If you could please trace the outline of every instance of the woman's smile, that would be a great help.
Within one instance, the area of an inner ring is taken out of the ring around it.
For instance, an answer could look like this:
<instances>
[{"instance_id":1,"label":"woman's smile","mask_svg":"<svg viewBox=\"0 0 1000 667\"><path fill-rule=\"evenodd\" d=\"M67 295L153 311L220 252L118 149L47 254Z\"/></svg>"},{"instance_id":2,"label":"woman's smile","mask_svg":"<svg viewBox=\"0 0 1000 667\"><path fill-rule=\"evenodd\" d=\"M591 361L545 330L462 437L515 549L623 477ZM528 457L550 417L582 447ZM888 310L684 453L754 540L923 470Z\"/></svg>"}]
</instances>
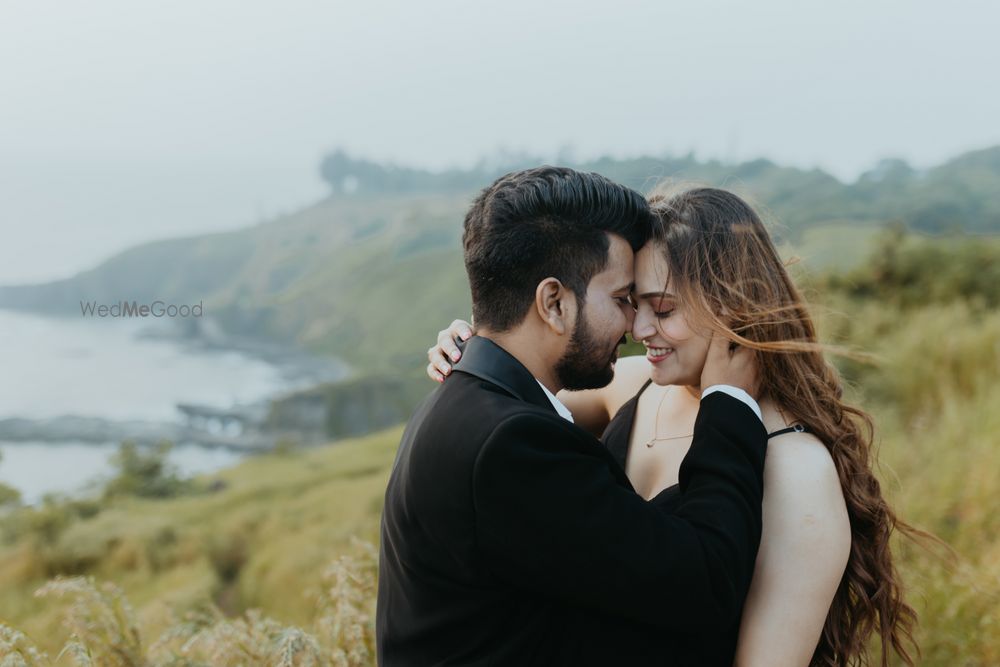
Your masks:
<instances>
[{"instance_id":1,"label":"woman's smile","mask_svg":"<svg viewBox=\"0 0 1000 667\"><path fill-rule=\"evenodd\" d=\"M674 348L664 347L653 347L647 345L647 352L646 359L652 364L656 364L665 360L674 353Z\"/></svg>"}]
</instances>

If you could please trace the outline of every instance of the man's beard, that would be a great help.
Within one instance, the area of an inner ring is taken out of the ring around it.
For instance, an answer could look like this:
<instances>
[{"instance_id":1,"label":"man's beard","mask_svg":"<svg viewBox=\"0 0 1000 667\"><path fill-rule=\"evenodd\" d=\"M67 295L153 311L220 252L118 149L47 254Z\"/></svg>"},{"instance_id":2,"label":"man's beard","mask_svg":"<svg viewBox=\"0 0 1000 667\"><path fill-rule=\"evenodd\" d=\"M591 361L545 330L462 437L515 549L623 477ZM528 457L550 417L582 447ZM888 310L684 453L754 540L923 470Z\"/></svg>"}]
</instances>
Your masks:
<instances>
[{"instance_id":1,"label":"man's beard","mask_svg":"<svg viewBox=\"0 0 1000 667\"><path fill-rule=\"evenodd\" d=\"M618 345L625 342L624 336L609 353L594 336L581 309L566 352L556 365L555 372L560 383L565 389L572 390L594 389L607 386L613 378L614 372L613 363L616 359Z\"/></svg>"}]
</instances>

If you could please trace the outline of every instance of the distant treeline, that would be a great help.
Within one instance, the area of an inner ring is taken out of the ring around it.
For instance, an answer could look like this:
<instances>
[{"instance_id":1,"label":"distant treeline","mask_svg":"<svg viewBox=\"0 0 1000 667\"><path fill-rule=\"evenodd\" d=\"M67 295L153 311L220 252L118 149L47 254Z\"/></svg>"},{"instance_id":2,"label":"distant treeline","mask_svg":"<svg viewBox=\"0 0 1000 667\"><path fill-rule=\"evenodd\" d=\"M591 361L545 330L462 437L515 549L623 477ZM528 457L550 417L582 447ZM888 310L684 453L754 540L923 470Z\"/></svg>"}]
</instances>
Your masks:
<instances>
[{"instance_id":1,"label":"distant treeline","mask_svg":"<svg viewBox=\"0 0 1000 667\"><path fill-rule=\"evenodd\" d=\"M1000 241L994 238L974 238L966 236L947 236L931 239L906 233L900 225L888 229L881 235L868 260L850 271L829 273L819 283L823 292L832 292L906 309L922 307L934 304L949 304L964 301L972 311L995 311L1000 305Z\"/></svg>"},{"instance_id":2,"label":"distant treeline","mask_svg":"<svg viewBox=\"0 0 1000 667\"><path fill-rule=\"evenodd\" d=\"M823 171L783 167L764 159L736 164L697 160L693 155L618 159L606 157L588 161L564 160L566 166L600 173L645 193L663 179L701 182L753 194L755 200L766 203L780 223L794 236L802 228L835 221L863 223L897 221L911 229L933 233L960 231L979 233L1000 233L1000 146L967 153L931 169L919 171L899 159L883 160L853 183L845 184ZM469 169L451 169L438 172L383 163L352 157L341 149L330 154L321 162L321 175L337 196L384 194L456 193L477 191L505 172L551 162L541 157L521 155L481 162Z\"/></svg>"}]
</instances>

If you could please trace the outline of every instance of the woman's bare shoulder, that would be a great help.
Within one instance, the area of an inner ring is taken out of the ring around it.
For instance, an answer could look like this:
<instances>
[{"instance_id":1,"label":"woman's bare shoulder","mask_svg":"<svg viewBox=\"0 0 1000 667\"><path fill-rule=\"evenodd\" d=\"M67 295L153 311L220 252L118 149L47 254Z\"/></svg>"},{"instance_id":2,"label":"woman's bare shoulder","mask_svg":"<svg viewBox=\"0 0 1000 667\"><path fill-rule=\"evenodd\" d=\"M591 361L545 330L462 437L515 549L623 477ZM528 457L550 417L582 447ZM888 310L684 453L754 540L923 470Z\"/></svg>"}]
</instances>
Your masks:
<instances>
[{"instance_id":1,"label":"woman's bare shoulder","mask_svg":"<svg viewBox=\"0 0 1000 667\"><path fill-rule=\"evenodd\" d=\"M840 481L832 455L824 443L816 436L807 432L792 432L774 436L768 442L767 465L783 484L793 484L797 487L806 482L821 483L824 487L834 487L840 493Z\"/></svg>"},{"instance_id":2,"label":"woman's bare shoulder","mask_svg":"<svg viewBox=\"0 0 1000 667\"><path fill-rule=\"evenodd\" d=\"M737 650L737 664L806 664L815 647L849 559L851 546L850 523L835 463L824 442L810 433L791 432L775 436L769 441L764 474L763 532L752 582L744 611ZM774 426L764 410L770 433Z\"/></svg>"},{"instance_id":3,"label":"woman's bare shoulder","mask_svg":"<svg viewBox=\"0 0 1000 667\"><path fill-rule=\"evenodd\" d=\"M816 541L816 546L835 547L850 543L850 526L841 482L833 457L824 443L815 435L804 432L792 432L770 438L765 464L764 483L765 503L769 517L777 525L810 535L807 539ZM817 530L821 537L811 534ZM792 534L785 538L796 539Z\"/></svg>"},{"instance_id":4,"label":"woman's bare shoulder","mask_svg":"<svg viewBox=\"0 0 1000 667\"><path fill-rule=\"evenodd\" d=\"M805 474L815 477L821 477L827 482L835 482L839 488L839 480L833 458L825 444L815 435L806 431L793 431L775 436L769 439L767 459L776 472L784 476L788 475ZM765 428L769 434L784 430L800 422L790 418L788 414L767 399L759 403Z\"/></svg>"}]
</instances>

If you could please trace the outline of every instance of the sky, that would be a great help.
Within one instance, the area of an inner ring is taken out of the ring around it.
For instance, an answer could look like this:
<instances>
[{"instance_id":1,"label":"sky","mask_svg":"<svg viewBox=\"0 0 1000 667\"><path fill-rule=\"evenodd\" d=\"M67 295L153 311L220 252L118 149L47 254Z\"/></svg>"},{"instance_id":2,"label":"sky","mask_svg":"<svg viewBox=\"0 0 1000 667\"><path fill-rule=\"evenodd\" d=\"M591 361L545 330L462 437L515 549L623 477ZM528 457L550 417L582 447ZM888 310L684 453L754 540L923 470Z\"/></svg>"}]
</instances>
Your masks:
<instances>
[{"instance_id":1,"label":"sky","mask_svg":"<svg viewBox=\"0 0 1000 667\"><path fill-rule=\"evenodd\" d=\"M899 157L926 168L968 150L1000 144L1000 40L995 39L1000 3L954 0L950 3L896 0L824 3L795 0L652 2L452 2L184 0L94 0L56 3L0 0L0 285L67 277L142 241L238 228L290 212L324 196L317 165L326 152L341 147L358 156L438 169L469 164L500 151L523 151L550 157L569 150L578 157L684 154L735 161L766 157L783 164L820 168L849 181L884 157Z\"/></svg>"}]
</instances>

